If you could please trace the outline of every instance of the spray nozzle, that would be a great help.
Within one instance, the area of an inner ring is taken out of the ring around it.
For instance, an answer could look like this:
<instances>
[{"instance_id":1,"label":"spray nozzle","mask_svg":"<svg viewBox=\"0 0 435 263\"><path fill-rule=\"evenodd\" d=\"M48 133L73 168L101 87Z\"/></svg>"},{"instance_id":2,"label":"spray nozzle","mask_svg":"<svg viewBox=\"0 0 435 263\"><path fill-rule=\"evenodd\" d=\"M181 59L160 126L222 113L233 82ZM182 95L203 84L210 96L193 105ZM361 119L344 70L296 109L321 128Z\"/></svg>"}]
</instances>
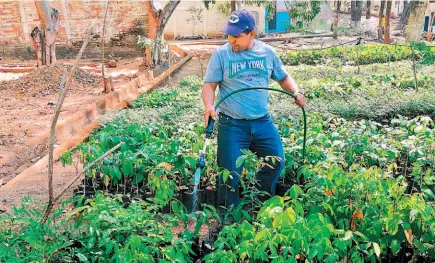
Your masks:
<instances>
[{"instance_id":1,"label":"spray nozzle","mask_svg":"<svg viewBox=\"0 0 435 263\"><path fill-rule=\"evenodd\" d=\"M201 169L205 167L205 154L203 153L201 153L200 157L197 161L196 166L197 168L201 168Z\"/></svg>"}]
</instances>

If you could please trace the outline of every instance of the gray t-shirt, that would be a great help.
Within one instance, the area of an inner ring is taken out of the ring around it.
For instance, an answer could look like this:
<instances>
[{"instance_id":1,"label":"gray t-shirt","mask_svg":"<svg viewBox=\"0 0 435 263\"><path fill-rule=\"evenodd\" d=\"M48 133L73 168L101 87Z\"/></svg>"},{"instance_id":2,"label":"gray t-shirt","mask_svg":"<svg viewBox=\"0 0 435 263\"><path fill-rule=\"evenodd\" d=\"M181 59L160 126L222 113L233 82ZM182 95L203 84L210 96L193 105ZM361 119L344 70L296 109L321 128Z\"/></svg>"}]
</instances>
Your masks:
<instances>
[{"instance_id":1,"label":"gray t-shirt","mask_svg":"<svg viewBox=\"0 0 435 263\"><path fill-rule=\"evenodd\" d=\"M213 54L209 62L204 81L205 83L215 82L219 83L218 99L223 97L235 90L251 87L269 87L270 78L278 81L282 80L288 75L281 61L278 57L274 49L267 45L262 41L254 40L254 46L249 50L238 52L233 52L229 43L219 47ZM248 90L232 95L219 105L218 111L235 119L257 119L267 114L269 93L267 90Z\"/></svg>"}]
</instances>

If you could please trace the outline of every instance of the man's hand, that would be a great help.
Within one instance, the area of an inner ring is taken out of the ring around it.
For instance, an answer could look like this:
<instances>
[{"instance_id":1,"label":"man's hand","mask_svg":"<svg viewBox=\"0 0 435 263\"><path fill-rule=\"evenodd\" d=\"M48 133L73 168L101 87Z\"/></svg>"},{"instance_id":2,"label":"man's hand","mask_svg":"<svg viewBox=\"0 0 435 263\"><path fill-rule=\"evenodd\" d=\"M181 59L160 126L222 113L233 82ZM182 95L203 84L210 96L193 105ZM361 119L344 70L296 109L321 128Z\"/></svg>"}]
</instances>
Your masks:
<instances>
[{"instance_id":1,"label":"man's hand","mask_svg":"<svg viewBox=\"0 0 435 263\"><path fill-rule=\"evenodd\" d=\"M305 103L305 97L303 93L298 92L295 94L296 96L295 102L298 106L303 107L304 107Z\"/></svg>"},{"instance_id":2,"label":"man's hand","mask_svg":"<svg viewBox=\"0 0 435 263\"><path fill-rule=\"evenodd\" d=\"M212 119L216 121L216 113L213 105L207 105L205 108L204 114L204 118L205 126L207 127L210 115L212 118Z\"/></svg>"}]
</instances>

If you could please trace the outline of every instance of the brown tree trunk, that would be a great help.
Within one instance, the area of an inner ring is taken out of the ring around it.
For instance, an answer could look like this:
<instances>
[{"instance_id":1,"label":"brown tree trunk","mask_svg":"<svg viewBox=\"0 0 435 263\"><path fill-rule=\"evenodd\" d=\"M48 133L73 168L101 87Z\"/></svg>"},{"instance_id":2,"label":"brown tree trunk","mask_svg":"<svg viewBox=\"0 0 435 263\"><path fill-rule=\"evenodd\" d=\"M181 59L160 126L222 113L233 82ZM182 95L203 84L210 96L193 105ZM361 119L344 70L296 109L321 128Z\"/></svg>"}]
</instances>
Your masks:
<instances>
[{"instance_id":1,"label":"brown tree trunk","mask_svg":"<svg viewBox=\"0 0 435 263\"><path fill-rule=\"evenodd\" d=\"M155 40L157 35L157 31L158 25L159 20L156 12L153 6L152 1L146 1L144 2L146 14L148 19L149 27L148 38ZM151 67L152 65L151 48L146 48L142 65L143 66L147 67Z\"/></svg>"},{"instance_id":2,"label":"brown tree trunk","mask_svg":"<svg viewBox=\"0 0 435 263\"><path fill-rule=\"evenodd\" d=\"M381 5L379 10L379 14L378 29L378 40L382 40L383 38L383 34L382 19L385 7L385 0L381 0Z\"/></svg>"},{"instance_id":3,"label":"brown tree trunk","mask_svg":"<svg viewBox=\"0 0 435 263\"><path fill-rule=\"evenodd\" d=\"M356 1L356 16L355 27L358 28L361 26L362 9L363 5L363 1Z\"/></svg>"},{"instance_id":4,"label":"brown tree trunk","mask_svg":"<svg viewBox=\"0 0 435 263\"><path fill-rule=\"evenodd\" d=\"M412 10L418 5L418 1L412 0L408 3L406 0L404 3L404 9L401 14L400 16L399 23L397 24L395 29L398 30L403 30L404 28L407 24Z\"/></svg>"},{"instance_id":5,"label":"brown tree trunk","mask_svg":"<svg viewBox=\"0 0 435 263\"><path fill-rule=\"evenodd\" d=\"M422 0L424 1L419 0L421 1L413 1L409 4L415 4L411 9L407 24L405 28L405 38L407 43L412 43L410 42L414 41L416 42L421 41L421 36L423 32L423 22L424 24L426 9L427 11L428 1L426 0Z\"/></svg>"},{"instance_id":6,"label":"brown tree trunk","mask_svg":"<svg viewBox=\"0 0 435 263\"><path fill-rule=\"evenodd\" d=\"M432 37L434 33L432 30L433 26L432 26L434 22L435 18L435 14L433 11L430 16L428 28L427 35L427 41L431 41L432 39Z\"/></svg>"},{"instance_id":7,"label":"brown tree trunk","mask_svg":"<svg viewBox=\"0 0 435 263\"><path fill-rule=\"evenodd\" d=\"M356 0L351 0L351 16L352 26L353 26L356 20Z\"/></svg>"},{"instance_id":8,"label":"brown tree trunk","mask_svg":"<svg viewBox=\"0 0 435 263\"><path fill-rule=\"evenodd\" d=\"M384 35L384 43L389 43L391 42L390 35L390 22L391 12L392 4L392 0L387 0L386 15L386 21Z\"/></svg>"},{"instance_id":9,"label":"brown tree trunk","mask_svg":"<svg viewBox=\"0 0 435 263\"><path fill-rule=\"evenodd\" d=\"M339 14L341 3L341 1L340 0L336 0L336 11L334 20L333 29L333 38L336 39L338 38L338 30Z\"/></svg>"},{"instance_id":10,"label":"brown tree trunk","mask_svg":"<svg viewBox=\"0 0 435 263\"><path fill-rule=\"evenodd\" d=\"M37 63L38 67L44 65L52 65L56 63L55 46L55 42L56 36L59 26L59 13L57 9L51 7L49 1L45 0L35 0L35 4L40 21L40 28L34 28L31 34L36 51L37 55Z\"/></svg>"},{"instance_id":11,"label":"brown tree trunk","mask_svg":"<svg viewBox=\"0 0 435 263\"><path fill-rule=\"evenodd\" d=\"M371 0L367 0L366 9L367 9L366 12L366 19L370 19L371 17Z\"/></svg>"},{"instance_id":12,"label":"brown tree trunk","mask_svg":"<svg viewBox=\"0 0 435 263\"><path fill-rule=\"evenodd\" d=\"M149 29L148 38L152 39L155 42L151 48L146 48L142 65L147 67L159 65L161 61L160 50L160 44L163 36L163 32L166 25L170 17L181 0L170 0L162 10L156 10L154 6L152 1L145 1L145 8L147 16L149 20Z\"/></svg>"},{"instance_id":13,"label":"brown tree trunk","mask_svg":"<svg viewBox=\"0 0 435 263\"><path fill-rule=\"evenodd\" d=\"M232 12L236 10L236 0L231 0L231 12Z\"/></svg>"},{"instance_id":14,"label":"brown tree trunk","mask_svg":"<svg viewBox=\"0 0 435 263\"><path fill-rule=\"evenodd\" d=\"M352 0L351 3L351 19L353 23L353 26L357 28L360 27L361 18L362 12L362 1L358 0Z\"/></svg>"}]
</instances>

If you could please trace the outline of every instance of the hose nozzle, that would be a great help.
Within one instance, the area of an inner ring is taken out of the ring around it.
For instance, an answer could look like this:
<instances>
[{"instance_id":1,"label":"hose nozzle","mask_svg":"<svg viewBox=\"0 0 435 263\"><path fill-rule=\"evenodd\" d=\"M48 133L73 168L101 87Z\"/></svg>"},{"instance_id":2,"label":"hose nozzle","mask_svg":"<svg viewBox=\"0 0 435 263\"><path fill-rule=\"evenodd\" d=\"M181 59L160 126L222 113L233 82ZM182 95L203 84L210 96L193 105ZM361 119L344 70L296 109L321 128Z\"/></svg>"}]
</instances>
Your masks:
<instances>
[{"instance_id":1,"label":"hose nozzle","mask_svg":"<svg viewBox=\"0 0 435 263\"><path fill-rule=\"evenodd\" d=\"M196 167L199 168L203 169L205 166L205 154L203 153L201 153L200 158L197 160Z\"/></svg>"}]
</instances>

